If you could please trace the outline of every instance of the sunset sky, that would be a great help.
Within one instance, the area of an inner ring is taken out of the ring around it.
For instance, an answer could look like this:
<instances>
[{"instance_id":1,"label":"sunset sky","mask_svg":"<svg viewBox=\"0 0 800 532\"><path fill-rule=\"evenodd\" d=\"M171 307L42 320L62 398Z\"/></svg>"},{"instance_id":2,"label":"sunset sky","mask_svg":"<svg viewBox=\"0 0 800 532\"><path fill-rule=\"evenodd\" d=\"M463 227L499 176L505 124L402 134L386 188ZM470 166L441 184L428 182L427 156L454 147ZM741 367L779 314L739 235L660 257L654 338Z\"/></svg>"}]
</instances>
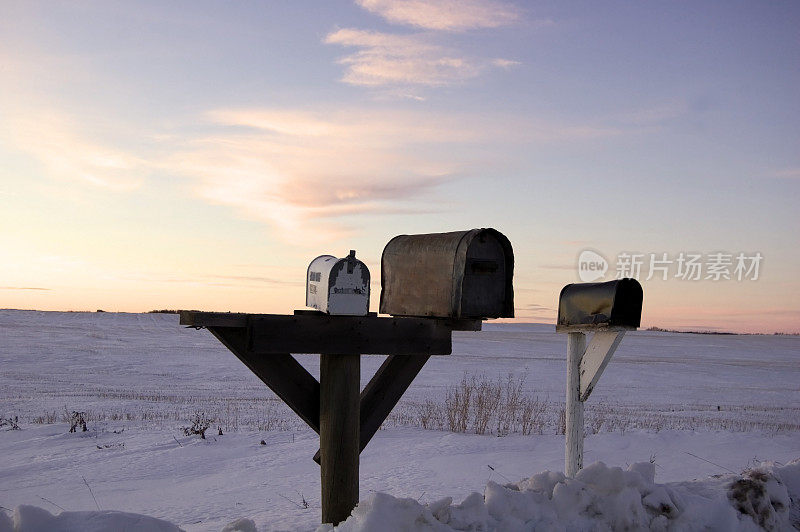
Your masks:
<instances>
[{"instance_id":1,"label":"sunset sky","mask_svg":"<svg viewBox=\"0 0 800 532\"><path fill-rule=\"evenodd\" d=\"M382 246L394 235L494 227L510 238L514 248L517 321L553 323L561 286L578 280L577 258L584 249L596 251L611 263L605 279L613 279L619 253L643 255L644 326L762 332L800 330L800 2L514 2L487 0L355 0L244 2L149 2L0 0L0 309L144 311L161 308L286 313L304 306L305 268L317 254L346 255L351 248L371 268L373 310L377 310ZM705 268L714 253L732 256L731 279L681 279L673 261L666 277L646 280L651 253L660 258L675 259L682 253L701 255ZM762 256L757 280L733 276L737 255Z\"/></svg>"}]
</instances>

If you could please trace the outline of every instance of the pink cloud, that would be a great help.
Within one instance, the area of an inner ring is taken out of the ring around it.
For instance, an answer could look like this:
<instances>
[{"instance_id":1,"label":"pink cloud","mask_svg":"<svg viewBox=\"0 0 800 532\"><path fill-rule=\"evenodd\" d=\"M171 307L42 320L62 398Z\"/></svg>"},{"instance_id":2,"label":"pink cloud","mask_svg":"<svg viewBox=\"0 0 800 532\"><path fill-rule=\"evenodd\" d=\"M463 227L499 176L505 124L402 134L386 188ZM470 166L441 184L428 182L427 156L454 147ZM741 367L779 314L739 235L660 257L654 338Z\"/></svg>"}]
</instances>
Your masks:
<instances>
[{"instance_id":1,"label":"pink cloud","mask_svg":"<svg viewBox=\"0 0 800 532\"><path fill-rule=\"evenodd\" d=\"M510 4L493 0L356 0L361 7L382 17L391 23L408 25L426 29L450 31L461 31L482 28L494 28L515 23L521 18L518 10Z\"/></svg>"}]
</instances>

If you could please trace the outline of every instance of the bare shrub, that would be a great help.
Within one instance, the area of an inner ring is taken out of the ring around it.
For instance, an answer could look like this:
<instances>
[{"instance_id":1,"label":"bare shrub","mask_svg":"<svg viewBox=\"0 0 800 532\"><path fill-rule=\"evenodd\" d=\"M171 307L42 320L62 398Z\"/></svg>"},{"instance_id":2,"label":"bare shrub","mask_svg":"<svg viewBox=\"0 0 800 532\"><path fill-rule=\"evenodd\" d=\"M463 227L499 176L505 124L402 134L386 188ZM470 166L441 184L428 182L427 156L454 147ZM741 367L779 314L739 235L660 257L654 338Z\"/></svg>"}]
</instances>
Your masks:
<instances>
[{"instance_id":1,"label":"bare shrub","mask_svg":"<svg viewBox=\"0 0 800 532\"><path fill-rule=\"evenodd\" d=\"M509 373L506 379L502 397L502 408L499 409L497 415L497 423L495 433L499 436L504 436L515 430L518 420L522 423L522 410L525 399L523 395L524 376L516 380L513 375Z\"/></svg>"},{"instance_id":2,"label":"bare shrub","mask_svg":"<svg viewBox=\"0 0 800 532\"><path fill-rule=\"evenodd\" d=\"M429 399L422 404L416 406L416 415L420 425L424 429L438 429L440 430L444 428L444 423L441 405Z\"/></svg>"},{"instance_id":3,"label":"bare shrub","mask_svg":"<svg viewBox=\"0 0 800 532\"><path fill-rule=\"evenodd\" d=\"M196 413L194 418L190 427L181 427L186 436L195 435L200 435L201 439L205 439L205 432L212 425L213 420L206 417L204 413Z\"/></svg>"},{"instance_id":4,"label":"bare shrub","mask_svg":"<svg viewBox=\"0 0 800 532\"><path fill-rule=\"evenodd\" d=\"M230 401L226 401L225 429L226 432L235 431L239 431L239 407L238 403Z\"/></svg>"},{"instance_id":5,"label":"bare shrub","mask_svg":"<svg viewBox=\"0 0 800 532\"><path fill-rule=\"evenodd\" d=\"M609 432L619 431L623 435L630 429L632 424L632 420L630 417L617 415L610 417L607 423L607 428Z\"/></svg>"},{"instance_id":6,"label":"bare shrub","mask_svg":"<svg viewBox=\"0 0 800 532\"><path fill-rule=\"evenodd\" d=\"M548 405L546 401L540 401L538 397L533 398L527 397L523 397L520 401L520 413L519 420L521 433L524 435L529 435L535 432L537 434L543 434L546 424L546 416Z\"/></svg>"},{"instance_id":7,"label":"bare shrub","mask_svg":"<svg viewBox=\"0 0 800 532\"><path fill-rule=\"evenodd\" d=\"M471 384L474 398L472 411L473 429L476 434L485 434L488 426L493 417L497 415L501 403L502 391L502 386L499 382L495 383L487 380L485 376L481 376L479 380L474 377L471 380Z\"/></svg>"},{"instance_id":8,"label":"bare shrub","mask_svg":"<svg viewBox=\"0 0 800 532\"><path fill-rule=\"evenodd\" d=\"M547 426L552 422L549 413L553 405L536 397L526 396L524 389L525 377L517 377L511 374L493 381L484 375L472 376L464 375L460 382L447 390L444 404L429 400L422 404L416 404L414 420L410 423L401 423L428 428L446 429L455 432L465 432L469 430L477 434L492 434L503 436L514 433L521 433L527 435L534 433L543 434ZM394 416L395 422L401 421L399 417Z\"/></svg>"},{"instance_id":9,"label":"bare shrub","mask_svg":"<svg viewBox=\"0 0 800 532\"><path fill-rule=\"evenodd\" d=\"M69 432L72 433L77 432L77 428L80 427L82 432L87 432L86 413L84 412L72 411L69 420L70 424L70 428Z\"/></svg>"},{"instance_id":10,"label":"bare shrub","mask_svg":"<svg viewBox=\"0 0 800 532\"><path fill-rule=\"evenodd\" d=\"M37 424L52 424L56 422L58 418L57 414L54 410L53 412L46 412L45 414L36 416L32 418L32 423Z\"/></svg>"},{"instance_id":11,"label":"bare shrub","mask_svg":"<svg viewBox=\"0 0 800 532\"><path fill-rule=\"evenodd\" d=\"M561 406L559 410L559 414L558 429L557 434L562 435L566 434L566 406Z\"/></svg>"},{"instance_id":12,"label":"bare shrub","mask_svg":"<svg viewBox=\"0 0 800 532\"><path fill-rule=\"evenodd\" d=\"M602 403L590 410L587 408L585 421L587 428L587 432L591 434L598 434L606 423L607 419L608 408Z\"/></svg>"},{"instance_id":13,"label":"bare shrub","mask_svg":"<svg viewBox=\"0 0 800 532\"><path fill-rule=\"evenodd\" d=\"M269 405L265 408L261 409L260 408L256 423L257 430L262 431L285 430L291 430L296 424L295 417L289 417L284 409L280 409L273 405Z\"/></svg>"},{"instance_id":14,"label":"bare shrub","mask_svg":"<svg viewBox=\"0 0 800 532\"><path fill-rule=\"evenodd\" d=\"M471 397L475 386L475 378L468 379L465 372L461 381L457 386L448 387L445 400L445 407L447 415L448 427L450 431L463 433L467 430L469 419L469 413Z\"/></svg>"},{"instance_id":15,"label":"bare shrub","mask_svg":"<svg viewBox=\"0 0 800 532\"><path fill-rule=\"evenodd\" d=\"M18 416L6 418L0 417L0 427L4 427L6 426L11 430L21 430L18 424Z\"/></svg>"},{"instance_id":16,"label":"bare shrub","mask_svg":"<svg viewBox=\"0 0 800 532\"><path fill-rule=\"evenodd\" d=\"M455 375L455 382L439 395L415 401L401 401L386 420L384 426L412 426L426 429L501 435L564 434L564 402L533 397L529 380L521 373L485 376L478 374ZM105 390L100 392L74 395L96 404L96 397L107 399L99 409L82 408L83 423L111 422L179 430L191 422L197 412L204 412L211 426L221 427L224 433L242 431L285 431L305 428L304 422L268 390L251 395L225 391L223 395L179 395L166 390L143 391ZM636 431L649 432L699 430L734 432L760 431L775 434L794 434L800 432L800 408L794 405L673 403L665 404L614 402L595 398L585 403L585 429L588 434ZM16 412L23 423L45 424L62 422L72 426L72 408ZM74 430L84 429L79 420Z\"/></svg>"}]
</instances>

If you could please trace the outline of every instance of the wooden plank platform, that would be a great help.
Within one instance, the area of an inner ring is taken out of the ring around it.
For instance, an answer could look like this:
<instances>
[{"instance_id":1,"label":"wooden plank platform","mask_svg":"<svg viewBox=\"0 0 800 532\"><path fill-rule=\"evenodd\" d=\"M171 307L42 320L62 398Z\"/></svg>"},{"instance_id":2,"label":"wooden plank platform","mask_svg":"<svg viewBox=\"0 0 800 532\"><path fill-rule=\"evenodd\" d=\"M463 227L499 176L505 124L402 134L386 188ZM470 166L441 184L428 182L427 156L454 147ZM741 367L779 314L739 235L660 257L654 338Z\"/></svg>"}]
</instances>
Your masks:
<instances>
[{"instance_id":1,"label":"wooden plank platform","mask_svg":"<svg viewBox=\"0 0 800 532\"><path fill-rule=\"evenodd\" d=\"M222 313L189 311L181 311L180 324L194 327L246 329L247 333L246 352L255 355L294 353L324 354L431 355L449 355L452 350L451 331L456 330L480 330L481 320L453 320L407 317L349 316L333 316L322 313L302 313L291 315Z\"/></svg>"},{"instance_id":2,"label":"wooden plank platform","mask_svg":"<svg viewBox=\"0 0 800 532\"><path fill-rule=\"evenodd\" d=\"M247 327L248 318L251 314L238 313L204 312L196 311L180 311L180 324L192 327Z\"/></svg>"}]
</instances>

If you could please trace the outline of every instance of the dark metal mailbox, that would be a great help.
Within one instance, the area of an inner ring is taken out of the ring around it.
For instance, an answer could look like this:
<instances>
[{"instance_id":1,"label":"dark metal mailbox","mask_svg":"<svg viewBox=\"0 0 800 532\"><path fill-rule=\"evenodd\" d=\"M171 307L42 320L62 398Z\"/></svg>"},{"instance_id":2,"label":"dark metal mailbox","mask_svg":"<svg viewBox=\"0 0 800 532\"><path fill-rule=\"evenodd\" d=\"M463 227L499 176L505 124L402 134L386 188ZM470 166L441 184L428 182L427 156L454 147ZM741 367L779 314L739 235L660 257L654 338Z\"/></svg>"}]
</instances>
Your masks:
<instances>
[{"instance_id":1,"label":"dark metal mailbox","mask_svg":"<svg viewBox=\"0 0 800 532\"><path fill-rule=\"evenodd\" d=\"M454 232L396 236L385 246L382 258L380 312L391 315L467 319L514 317L512 284L514 260L511 242L496 229L485 228Z\"/></svg>"},{"instance_id":2,"label":"dark metal mailbox","mask_svg":"<svg viewBox=\"0 0 800 532\"><path fill-rule=\"evenodd\" d=\"M610 327L637 328L640 324L643 298L642 286L634 279L625 278L602 283L579 283L566 285L560 293L557 329Z\"/></svg>"}]
</instances>

